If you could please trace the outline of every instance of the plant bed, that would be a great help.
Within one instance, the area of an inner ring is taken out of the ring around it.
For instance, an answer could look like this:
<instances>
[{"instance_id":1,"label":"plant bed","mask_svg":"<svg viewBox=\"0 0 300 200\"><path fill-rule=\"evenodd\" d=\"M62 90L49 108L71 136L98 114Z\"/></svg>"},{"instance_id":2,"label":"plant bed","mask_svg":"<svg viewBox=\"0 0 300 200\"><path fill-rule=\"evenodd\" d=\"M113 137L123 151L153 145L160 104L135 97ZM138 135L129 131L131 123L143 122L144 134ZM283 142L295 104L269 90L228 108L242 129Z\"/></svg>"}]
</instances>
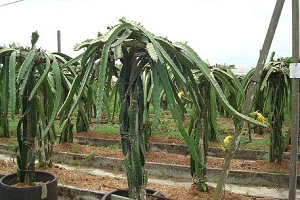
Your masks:
<instances>
[{"instance_id":1,"label":"plant bed","mask_svg":"<svg viewBox=\"0 0 300 200\"><path fill-rule=\"evenodd\" d=\"M94 146L120 146L120 136L115 134L108 134L90 131L85 132L77 133L74 134L74 143L89 145ZM150 150L158 151L162 151L170 153L174 153L178 154L189 155L188 149L184 141L176 138L165 136L159 136L155 137L149 137L149 146ZM268 151L253 149L237 149L235 156L236 159L253 160L268 160L269 156L269 152ZM225 157L226 153L219 147L221 146L217 141L216 146L208 147L208 155L218 157ZM286 152L284 152L283 157L285 160L290 158L289 145ZM260 138L266 137L266 135L253 134L254 135L251 137ZM300 154L298 154L298 158L300 161ZM246 144L251 146L251 143Z\"/></svg>"},{"instance_id":2,"label":"plant bed","mask_svg":"<svg viewBox=\"0 0 300 200\"><path fill-rule=\"evenodd\" d=\"M74 143L85 145L98 146L102 147L113 146L120 146L120 140L114 136L108 135L103 136L103 134L98 134L97 133L98 137L90 137L90 135L86 135L82 134L76 134L74 138ZM189 155L188 149L186 145L182 144L182 141L176 141L174 138L173 143L167 142L169 143L155 142L159 139L150 138L149 149L155 151L160 151L170 153L180 154L185 155ZM235 156L236 159L255 160L259 160L263 159L264 160L268 159L268 151L252 150L242 149L244 150L237 150ZM208 155L216 157L225 157L226 153L221 148L213 147L208 148ZM285 158L286 158L290 155L286 153Z\"/></svg>"},{"instance_id":3,"label":"plant bed","mask_svg":"<svg viewBox=\"0 0 300 200\"><path fill-rule=\"evenodd\" d=\"M120 146L120 139L114 135L101 134L97 133L91 135L95 136L93 137L89 134L83 133L79 134L77 133L74 137L74 143L85 145L105 147L112 146ZM156 142L160 140L160 137L151 137L149 145L150 150L156 151L160 151L170 153L180 154L185 155L189 155L189 152L187 146L183 144L181 140L177 140L173 138L172 142L166 142L163 138L162 141L164 142ZM254 160L267 160L269 156L269 152L267 151L260 150L242 149L238 149L235 154L235 159ZM208 156L221 157L225 157L227 153L220 148L216 147L208 147ZM290 156L290 152L285 152L283 158L288 160ZM300 160L300 153L297 158Z\"/></svg>"}]
</instances>

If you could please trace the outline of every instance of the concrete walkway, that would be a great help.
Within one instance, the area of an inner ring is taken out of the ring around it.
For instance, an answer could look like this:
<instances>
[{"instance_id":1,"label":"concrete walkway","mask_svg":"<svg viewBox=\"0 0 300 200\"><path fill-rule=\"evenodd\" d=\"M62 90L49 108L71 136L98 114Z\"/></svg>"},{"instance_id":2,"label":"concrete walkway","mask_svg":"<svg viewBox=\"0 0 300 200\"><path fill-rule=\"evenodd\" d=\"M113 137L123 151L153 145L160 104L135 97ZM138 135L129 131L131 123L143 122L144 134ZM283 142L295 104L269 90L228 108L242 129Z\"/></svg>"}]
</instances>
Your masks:
<instances>
[{"instance_id":1,"label":"concrete walkway","mask_svg":"<svg viewBox=\"0 0 300 200\"><path fill-rule=\"evenodd\" d=\"M277 199L288 199L288 195L289 191L288 188L277 188L257 187L249 187L233 185L228 184L225 187L226 190L237 194L241 194L245 196L261 197L265 197ZM296 199L300 199L300 190L297 190L296 193ZM214 183L207 183L211 186L216 187L216 184Z\"/></svg>"}]
</instances>

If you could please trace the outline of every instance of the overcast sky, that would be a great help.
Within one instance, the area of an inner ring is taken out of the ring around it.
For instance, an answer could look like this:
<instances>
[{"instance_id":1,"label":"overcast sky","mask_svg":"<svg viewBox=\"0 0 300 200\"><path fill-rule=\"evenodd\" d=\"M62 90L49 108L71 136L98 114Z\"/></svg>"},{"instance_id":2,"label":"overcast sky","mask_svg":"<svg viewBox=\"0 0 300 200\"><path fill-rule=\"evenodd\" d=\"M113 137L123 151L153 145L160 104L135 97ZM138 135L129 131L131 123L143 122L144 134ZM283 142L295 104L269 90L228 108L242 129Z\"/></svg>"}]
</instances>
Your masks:
<instances>
[{"instance_id":1,"label":"overcast sky","mask_svg":"<svg viewBox=\"0 0 300 200\"><path fill-rule=\"evenodd\" d=\"M60 29L62 38L62 52L74 56L73 45L89 38L95 38L98 31L105 34L107 26L115 25L123 16L132 21L140 22L148 30L156 35L166 37L173 41L187 42L199 55L202 59L207 60L212 64L234 64L239 68L245 68L255 67L266 33L276 1L276 0L163 0L140 1L135 0L24 0L24 1L0 7L1 28L0 33L0 45L16 42L24 46L30 46L30 39L32 31L38 31L40 36L37 46L52 51L57 51L56 32ZM291 56L291 1L286 1L270 51L276 51L276 57L282 57ZM0 0L1 5L15 0Z\"/></svg>"}]
</instances>

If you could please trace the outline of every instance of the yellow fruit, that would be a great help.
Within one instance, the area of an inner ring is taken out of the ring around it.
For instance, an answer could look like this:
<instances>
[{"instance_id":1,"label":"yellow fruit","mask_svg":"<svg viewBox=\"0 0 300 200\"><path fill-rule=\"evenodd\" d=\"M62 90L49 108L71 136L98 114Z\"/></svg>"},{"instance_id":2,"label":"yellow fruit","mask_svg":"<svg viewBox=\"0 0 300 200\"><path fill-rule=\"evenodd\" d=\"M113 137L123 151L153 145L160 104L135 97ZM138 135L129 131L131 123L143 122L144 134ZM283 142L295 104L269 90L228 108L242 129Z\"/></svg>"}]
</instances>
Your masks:
<instances>
[{"instance_id":1,"label":"yellow fruit","mask_svg":"<svg viewBox=\"0 0 300 200\"><path fill-rule=\"evenodd\" d=\"M249 116L254 118L260 122L268 125L268 121L267 120L262 114L257 111L251 113L249 113Z\"/></svg>"},{"instance_id":2,"label":"yellow fruit","mask_svg":"<svg viewBox=\"0 0 300 200\"><path fill-rule=\"evenodd\" d=\"M257 120L262 123L266 123L266 118L260 113L256 111L257 112L256 115Z\"/></svg>"},{"instance_id":3,"label":"yellow fruit","mask_svg":"<svg viewBox=\"0 0 300 200\"><path fill-rule=\"evenodd\" d=\"M184 94L184 92L183 91L179 91L178 93L178 97L181 99Z\"/></svg>"},{"instance_id":4,"label":"yellow fruit","mask_svg":"<svg viewBox=\"0 0 300 200\"><path fill-rule=\"evenodd\" d=\"M229 135L225 137L223 141L224 143L224 145L226 149L230 147L231 142L233 138L233 136L231 135Z\"/></svg>"}]
</instances>

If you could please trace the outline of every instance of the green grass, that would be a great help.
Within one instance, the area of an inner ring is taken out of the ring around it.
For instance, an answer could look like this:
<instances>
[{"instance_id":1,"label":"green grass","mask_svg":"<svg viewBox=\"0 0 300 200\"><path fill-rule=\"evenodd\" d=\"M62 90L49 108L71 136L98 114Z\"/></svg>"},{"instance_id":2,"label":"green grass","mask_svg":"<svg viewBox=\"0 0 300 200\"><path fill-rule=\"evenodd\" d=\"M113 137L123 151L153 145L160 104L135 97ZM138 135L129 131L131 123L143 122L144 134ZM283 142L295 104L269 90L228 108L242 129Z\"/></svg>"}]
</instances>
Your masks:
<instances>
[{"instance_id":1,"label":"green grass","mask_svg":"<svg viewBox=\"0 0 300 200\"><path fill-rule=\"evenodd\" d=\"M16 136L17 134L17 126L20 118L19 116L15 116L15 118L13 119L9 118L9 128L10 136ZM54 123L55 130L57 131L59 130L59 126L60 124L59 120L56 120Z\"/></svg>"},{"instance_id":2,"label":"green grass","mask_svg":"<svg viewBox=\"0 0 300 200\"><path fill-rule=\"evenodd\" d=\"M86 159L90 161L91 160L95 159L95 157L99 155L97 152L90 152L86 158Z\"/></svg>"},{"instance_id":3,"label":"green grass","mask_svg":"<svg viewBox=\"0 0 300 200\"><path fill-rule=\"evenodd\" d=\"M75 154L79 154L82 153L79 146L75 145L72 145L70 152Z\"/></svg>"},{"instance_id":4,"label":"green grass","mask_svg":"<svg viewBox=\"0 0 300 200\"><path fill-rule=\"evenodd\" d=\"M108 134L118 134L119 132L119 125L117 124L108 123L106 124L96 124L92 126L90 126L90 130L96 132Z\"/></svg>"},{"instance_id":5,"label":"green grass","mask_svg":"<svg viewBox=\"0 0 300 200\"><path fill-rule=\"evenodd\" d=\"M163 136L172 137L178 139L183 139L183 138L178 129L173 119L170 119L166 118L164 119L160 119L159 123L158 123L157 127L155 127L151 134L153 136Z\"/></svg>"},{"instance_id":6,"label":"green grass","mask_svg":"<svg viewBox=\"0 0 300 200\"><path fill-rule=\"evenodd\" d=\"M174 121L171 114L169 110L162 110L161 113L158 124L152 128L151 132L151 136L159 137L162 136L170 137L183 140L182 136L178 130L177 125ZM252 142L245 144L248 140L248 134L244 133L241 137L239 149L262 150L269 151L269 147L270 143L268 134L266 134L260 138L252 138ZM119 135L119 124L112 123L100 124L92 123L90 126L90 130L95 132L112 135ZM232 120L224 120L219 123L220 135L218 135L218 143L209 142L209 147L219 147L223 140L225 136L229 134L233 134L233 124ZM16 133L17 126L20 115L16 115L14 121L9 117L9 126L12 140L9 143L17 148ZM187 131L189 117L192 111L191 109L187 109L186 118L184 122ZM55 128L58 133L59 125L59 120L55 120ZM72 151L76 153L81 153L77 151L79 151L75 146ZM152 120L153 114L153 110L150 114L149 120ZM72 120L74 120L74 125L77 121L73 115ZM108 147L114 149L119 147L112 146L113 147ZM75 132L75 128L72 130Z\"/></svg>"},{"instance_id":7,"label":"green grass","mask_svg":"<svg viewBox=\"0 0 300 200\"><path fill-rule=\"evenodd\" d=\"M240 144L240 149L244 149L261 150L268 151L269 149L270 142L269 138L253 138L251 142L249 143L245 143L250 140L249 139L244 137L241 137L240 143L241 145Z\"/></svg>"},{"instance_id":8,"label":"green grass","mask_svg":"<svg viewBox=\"0 0 300 200\"><path fill-rule=\"evenodd\" d=\"M122 147L118 144L114 144L116 145L110 145L105 148L111 150L116 150L121 148Z\"/></svg>"},{"instance_id":9,"label":"green grass","mask_svg":"<svg viewBox=\"0 0 300 200\"><path fill-rule=\"evenodd\" d=\"M269 147L270 143L269 137L264 137L266 136L259 138L252 138L251 142L249 142L249 140L248 135L242 135L240 141L239 149L241 149L246 150L244 149L256 150L269 151ZM218 136L218 139L220 143L223 143L224 138L228 135L224 135L222 134ZM209 146L212 147L220 147L220 144L218 143L209 142Z\"/></svg>"}]
</instances>

